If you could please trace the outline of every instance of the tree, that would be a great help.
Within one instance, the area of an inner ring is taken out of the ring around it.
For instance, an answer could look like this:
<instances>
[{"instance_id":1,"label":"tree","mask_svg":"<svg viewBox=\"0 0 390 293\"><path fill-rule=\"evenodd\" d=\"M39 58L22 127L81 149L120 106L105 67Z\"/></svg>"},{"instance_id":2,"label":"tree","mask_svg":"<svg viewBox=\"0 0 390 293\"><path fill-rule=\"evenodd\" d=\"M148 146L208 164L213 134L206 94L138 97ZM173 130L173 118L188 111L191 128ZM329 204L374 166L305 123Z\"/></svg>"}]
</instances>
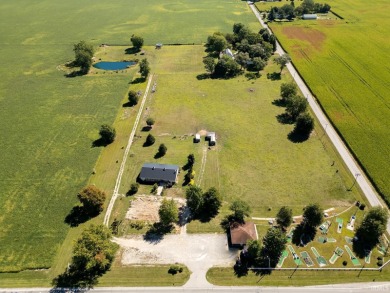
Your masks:
<instances>
[{"instance_id":1,"label":"tree","mask_svg":"<svg viewBox=\"0 0 390 293\"><path fill-rule=\"evenodd\" d=\"M112 242L111 243L112 235L109 229L102 225L92 225L83 232L75 244L73 250L73 254L71 268L77 270L81 273L85 273L87 275L92 274L100 276L109 269L114 259L118 245Z\"/></svg>"},{"instance_id":2,"label":"tree","mask_svg":"<svg viewBox=\"0 0 390 293\"><path fill-rule=\"evenodd\" d=\"M135 48L139 51L143 45L144 41L145 40L141 37L133 34L130 39L133 46Z\"/></svg>"},{"instance_id":3,"label":"tree","mask_svg":"<svg viewBox=\"0 0 390 293\"><path fill-rule=\"evenodd\" d=\"M235 56L235 60L241 67L242 68L246 68L248 63L250 60L249 54L248 53L240 52Z\"/></svg>"},{"instance_id":4,"label":"tree","mask_svg":"<svg viewBox=\"0 0 390 293\"><path fill-rule=\"evenodd\" d=\"M148 135L145 142L145 146L150 146L154 144L155 142L155 138L152 134L148 134Z\"/></svg>"},{"instance_id":5,"label":"tree","mask_svg":"<svg viewBox=\"0 0 390 293\"><path fill-rule=\"evenodd\" d=\"M139 183L132 183L130 186L130 188L128 192L127 191L127 195L133 195L137 193L139 188Z\"/></svg>"},{"instance_id":6,"label":"tree","mask_svg":"<svg viewBox=\"0 0 390 293\"><path fill-rule=\"evenodd\" d=\"M194 154L189 154L187 158L187 164L190 168L191 167L193 166L195 162L195 158Z\"/></svg>"},{"instance_id":7,"label":"tree","mask_svg":"<svg viewBox=\"0 0 390 293\"><path fill-rule=\"evenodd\" d=\"M114 128L106 124L103 124L100 129L99 134L101 136L101 140L105 143L108 144L112 143L115 139L116 135L116 132Z\"/></svg>"},{"instance_id":8,"label":"tree","mask_svg":"<svg viewBox=\"0 0 390 293\"><path fill-rule=\"evenodd\" d=\"M303 217L304 224L311 227L317 227L322 223L323 219L323 211L318 204L310 204L304 208Z\"/></svg>"},{"instance_id":9,"label":"tree","mask_svg":"<svg viewBox=\"0 0 390 293\"><path fill-rule=\"evenodd\" d=\"M282 206L276 216L276 221L279 226L284 230L292 224L292 211L291 209L286 207L287 206Z\"/></svg>"},{"instance_id":10,"label":"tree","mask_svg":"<svg viewBox=\"0 0 390 293\"><path fill-rule=\"evenodd\" d=\"M240 200L236 200L230 205L230 209L233 213L233 220L240 223L245 223L245 217L247 217L250 215L251 209L249 205L244 201Z\"/></svg>"},{"instance_id":11,"label":"tree","mask_svg":"<svg viewBox=\"0 0 390 293\"><path fill-rule=\"evenodd\" d=\"M203 57L203 61L206 71L210 73L211 74L213 74L215 66L215 62L213 57L209 56L208 56L204 58Z\"/></svg>"},{"instance_id":12,"label":"tree","mask_svg":"<svg viewBox=\"0 0 390 293\"><path fill-rule=\"evenodd\" d=\"M222 204L222 198L220 194L216 188L212 187L210 189L203 194L203 203L202 208L203 212L207 217L211 218L217 215Z\"/></svg>"},{"instance_id":13,"label":"tree","mask_svg":"<svg viewBox=\"0 0 390 293\"><path fill-rule=\"evenodd\" d=\"M283 101L286 102L287 102L289 98L296 95L297 93L297 87L295 83L291 82L289 83L283 83L281 84L280 93L281 96Z\"/></svg>"},{"instance_id":14,"label":"tree","mask_svg":"<svg viewBox=\"0 0 390 293\"><path fill-rule=\"evenodd\" d=\"M150 127L151 127L155 124L155 120L153 118L149 117L148 119L147 117L146 124Z\"/></svg>"},{"instance_id":15,"label":"tree","mask_svg":"<svg viewBox=\"0 0 390 293\"><path fill-rule=\"evenodd\" d=\"M285 54L284 54L280 56L279 56L274 59L274 62L280 66L280 72L282 72L284 67L291 61L291 59L289 55Z\"/></svg>"},{"instance_id":16,"label":"tree","mask_svg":"<svg viewBox=\"0 0 390 293\"><path fill-rule=\"evenodd\" d=\"M296 121L298 115L306 111L308 104L307 100L301 96L297 95L290 97L287 103L286 108L286 113L291 117L293 121Z\"/></svg>"},{"instance_id":17,"label":"tree","mask_svg":"<svg viewBox=\"0 0 390 293\"><path fill-rule=\"evenodd\" d=\"M199 214L203 206L203 197L202 190L200 187L196 186L191 186L187 188L186 193L187 206L190 210L193 217L197 217Z\"/></svg>"},{"instance_id":18,"label":"tree","mask_svg":"<svg viewBox=\"0 0 390 293\"><path fill-rule=\"evenodd\" d=\"M222 51L228 47L228 44L226 39L224 35L220 33L214 33L213 35L208 37L207 42L205 46L207 47L207 51L211 52L218 53Z\"/></svg>"},{"instance_id":19,"label":"tree","mask_svg":"<svg viewBox=\"0 0 390 293\"><path fill-rule=\"evenodd\" d=\"M158 153L160 156L164 156L165 155L167 151L167 146L166 148L165 144L160 144L159 148L158 149Z\"/></svg>"},{"instance_id":20,"label":"tree","mask_svg":"<svg viewBox=\"0 0 390 293\"><path fill-rule=\"evenodd\" d=\"M267 232L263 239L263 246L262 255L265 257L269 258L271 266L274 267L277 263L282 253L285 249L285 246L287 242L287 238L285 234L283 233L281 229L274 228L270 228Z\"/></svg>"},{"instance_id":21,"label":"tree","mask_svg":"<svg viewBox=\"0 0 390 293\"><path fill-rule=\"evenodd\" d=\"M294 14L294 6L293 6L290 4L286 4L281 7L280 7L279 11L283 18L290 20L292 20L293 19L295 15Z\"/></svg>"},{"instance_id":22,"label":"tree","mask_svg":"<svg viewBox=\"0 0 390 293\"><path fill-rule=\"evenodd\" d=\"M253 63L251 66L251 69L258 72L262 70L263 70L267 63L261 58L260 57L256 57L252 59Z\"/></svg>"},{"instance_id":23,"label":"tree","mask_svg":"<svg viewBox=\"0 0 390 293\"><path fill-rule=\"evenodd\" d=\"M363 219L360 225L357 229L355 235L359 241L365 243L367 246L372 247L379 243L379 238L386 230L388 219L388 215L385 209L379 207L375 207L368 211L368 212Z\"/></svg>"},{"instance_id":24,"label":"tree","mask_svg":"<svg viewBox=\"0 0 390 293\"><path fill-rule=\"evenodd\" d=\"M312 116L307 112L300 113L296 120L295 128L294 129L294 133L304 135L309 136L312 131L314 128L314 120Z\"/></svg>"},{"instance_id":25,"label":"tree","mask_svg":"<svg viewBox=\"0 0 390 293\"><path fill-rule=\"evenodd\" d=\"M307 14L315 12L315 5L314 0L303 0L302 5L301 3L302 14Z\"/></svg>"},{"instance_id":26,"label":"tree","mask_svg":"<svg viewBox=\"0 0 390 293\"><path fill-rule=\"evenodd\" d=\"M248 240L246 244L247 250L248 265L254 265L256 266L260 261L261 256L262 248L260 241L256 240Z\"/></svg>"},{"instance_id":27,"label":"tree","mask_svg":"<svg viewBox=\"0 0 390 293\"><path fill-rule=\"evenodd\" d=\"M224 56L220 59L219 59L215 67L214 71L214 75L220 77L233 77L237 75L241 72L240 65L231 58L227 56Z\"/></svg>"},{"instance_id":28,"label":"tree","mask_svg":"<svg viewBox=\"0 0 390 293\"><path fill-rule=\"evenodd\" d=\"M133 91L135 90L130 90L128 94L128 97L130 105L133 106L137 105L139 98L137 92Z\"/></svg>"},{"instance_id":29,"label":"tree","mask_svg":"<svg viewBox=\"0 0 390 293\"><path fill-rule=\"evenodd\" d=\"M92 215L96 215L100 213L103 209L103 205L105 201L106 197L106 194L95 186L91 185L90 185L81 190L77 195L78 198L82 204L84 209L86 213Z\"/></svg>"},{"instance_id":30,"label":"tree","mask_svg":"<svg viewBox=\"0 0 390 293\"><path fill-rule=\"evenodd\" d=\"M142 59L139 64L140 71L139 69L139 71L141 75L141 77L146 79L150 72L150 68L149 63L147 59Z\"/></svg>"},{"instance_id":31,"label":"tree","mask_svg":"<svg viewBox=\"0 0 390 293\"><path fill-rule=\"evenodd\" d=\"M92 45L84 41L80 41L80 42L74 45L75 59L74 63L75 65L80 67L80 71L85 74L88 72L92 64L92 58L94 53L94 49Z\"/></svg>"},{"instance_id":32,"label":"tree","mask_svg":"<svg viewBox=\"0 0 390 293\"><path fill-rule=\"evenodd\" d=\"M173 222L177 222L178 220L178 209L176 204L174 200L173 199L169 200L168 200L164 198L159 209L159 213L160 221L164 226L168 226L172 224Z\"/></svg>"}]
</instances>

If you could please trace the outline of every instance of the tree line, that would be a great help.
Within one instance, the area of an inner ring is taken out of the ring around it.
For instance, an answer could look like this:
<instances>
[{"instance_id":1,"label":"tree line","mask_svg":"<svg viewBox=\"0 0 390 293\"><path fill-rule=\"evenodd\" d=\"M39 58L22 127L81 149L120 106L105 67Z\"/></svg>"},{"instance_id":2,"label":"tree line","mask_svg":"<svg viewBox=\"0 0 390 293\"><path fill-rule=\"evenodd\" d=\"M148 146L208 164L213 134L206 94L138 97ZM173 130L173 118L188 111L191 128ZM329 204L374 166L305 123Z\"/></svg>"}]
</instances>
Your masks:
<instances>
[{"instance_id":1,"label":"tree line","mask_svg":"<svg viewBox=\"0 0 390 293\"><path fill-rule=\"evenodd\" d=\"M312 0L304 0L301 6L295 7L294 1L291 1L290 4L286 4L280 7L272 7L269 12L267 18L270 22L276 19L280 20L285 19L291 20L296 17L301 16L304 14L321 13L327 13L331 10L331 6L327 4L316 3Z\"/></svg>"}]
</instances>

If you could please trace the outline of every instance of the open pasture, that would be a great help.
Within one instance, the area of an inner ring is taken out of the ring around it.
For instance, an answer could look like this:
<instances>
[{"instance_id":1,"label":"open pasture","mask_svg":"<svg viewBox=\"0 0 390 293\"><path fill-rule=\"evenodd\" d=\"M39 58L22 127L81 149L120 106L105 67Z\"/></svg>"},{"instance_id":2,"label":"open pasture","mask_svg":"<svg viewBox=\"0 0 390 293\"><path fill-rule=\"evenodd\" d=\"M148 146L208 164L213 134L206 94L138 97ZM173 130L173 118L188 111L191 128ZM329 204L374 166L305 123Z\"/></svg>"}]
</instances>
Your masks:
<instances>
[{"instance_id":1,"label":"open pasture","mask_svg":"<svg viewBox=\"0 0 390 293\"><path fill-rule=\"evenodd\" d=\"M296 21L289 23L271 23L270 26L292 58L295 65L324 108L326 112L364 168L388 204L390 203L390 163L388 159L390 152L390 74L388 68L388 59L390 24L387 14L388 1L384 0L376 1L367 6L367 1L350 1L328 1L334 11L345 19L338 20Z\"/></svg>"}]
</instances>

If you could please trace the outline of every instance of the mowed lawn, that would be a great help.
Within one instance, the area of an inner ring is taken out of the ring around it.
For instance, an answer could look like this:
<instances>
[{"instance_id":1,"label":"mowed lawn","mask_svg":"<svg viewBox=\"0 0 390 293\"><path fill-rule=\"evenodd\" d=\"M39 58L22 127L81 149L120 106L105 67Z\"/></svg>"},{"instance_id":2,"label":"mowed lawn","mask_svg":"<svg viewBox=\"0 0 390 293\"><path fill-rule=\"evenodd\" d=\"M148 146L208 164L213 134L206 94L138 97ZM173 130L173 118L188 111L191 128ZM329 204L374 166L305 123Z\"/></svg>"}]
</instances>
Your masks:
<instances>
[{"instance_id":1,"label":"mowed lawn","mask_svg":"<svg viewBox=\"0 0 390 293\"><path fill-rule=\"evenodd\" d=\"M282 205L290 206L297 215L301 214L303 206L313 202L319 202L324 208L348 206L354 201L355 192L347 192L337 170L341 166L331 166L334 158L324 147L317 132L305 143L293 143L286 137L294 126L280 124L275 117L285 110L271 103L278 97L280 84L290 78L284 74L281 81L271 81L266 78L266 73L280 70L271 63L262 77L255 81L249 81L243 76L228 80L204 79L199 81L197 77L204 73L202 61L205 49L201 46L170 46L156 51L152 68L158 88L147 103L147 112L143 118L155 117L156 123L150 132L157 138L154 146L142 147L148 132L138 131L139 138L134 142L122 184L122 193L126 192L130 184L135 181L144 162L160 162L183 166L189 153L194 153L196 158L195 169L195 182L199 179L204 148L206 148L207 156L201 187L205 189L214 186L220 190L226 204L238 198L248 201L252 208L252 216L273 216ZM217 146L209 150L203 140L198 144L193 144L191 135L202 130L217 132ZM178 187L168 190L167 194L183 195L182 179L185 172L181 171ZM165 143L168 149L166 156L158 159L153 159L160 143ZM193 228L197 231L214 231L219 223L215 223L215 227ZM150 193L150 186L143 186L138 193Z\"/></svg>"},{"instance_id":2,"label":"mowed lawn","mask_svg":"<svg viewBox=\"0 0 390 293\"><path fill-rule=\"evenodd\" d=\"M1 152L0 187L2 191L0 198L0 271L16 271L24 269L46 268L52 265L53 257L57 253L69 228L64 223L64 219L76 201L76 193L88 181L100 152L99 148L91 148L92 141L97 138L97 131L102 123L113 123L132 79L132 74L111 74L71 78L65 78L63 72L56 67L73 58L72 45L81 40L87 40L96 45L103 43L127 44L131 35L135 33L143 36L146 43L202 43L208 35L217 30L229 32L234 22L246 22L253 27L256 23L247 7L238 1L217 2L203 1L186 1L172 3L132 1L119 0L115 1L48 1L3 0L0 4L0 33L1 37L0 56L0 112ZM110 175L112 185L106 180L102 187L109 191L114 187L116 175Z\"/></svg>"},{"instance_id":3,"label":"mowed lawn","mask_svg":"<svg viewBox=\"0 0 390 293\"><path fill-rule=\"evenodd\" d=\"M358 0L328 1L334 11L343 17L343 20L294 21L290 23L272 23L270 26L292 58L294 63L324 108L327 113L371 178L389 205L390 202L390 161L388 160L390 152L390 77L388 52L390 48L388 37L390 33L390 24L387 12L389 5L388 1L384 0L375 1L368 6L366 1Z\"/></svg>"}]
</instances>

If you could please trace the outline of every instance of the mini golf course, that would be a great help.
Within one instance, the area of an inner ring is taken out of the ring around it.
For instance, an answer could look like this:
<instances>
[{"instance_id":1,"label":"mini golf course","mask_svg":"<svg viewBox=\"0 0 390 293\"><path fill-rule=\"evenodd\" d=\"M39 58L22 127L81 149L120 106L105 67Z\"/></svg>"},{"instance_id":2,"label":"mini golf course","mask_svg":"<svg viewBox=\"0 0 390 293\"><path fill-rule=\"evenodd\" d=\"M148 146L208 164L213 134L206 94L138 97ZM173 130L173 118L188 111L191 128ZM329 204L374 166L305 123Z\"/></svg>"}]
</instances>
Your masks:
<instances>
[{"instance_id":1,"label":"mini golf course","mask_svg":"<svg viewBox=\"0 0 390 293\"><path fill-rule=\"evenodd\" d=\"M341 248L337 247L329 261L332 264L334 264L340 256L342 256L344 252Z\"/></svg>"},{"instance_id":2,"label":"mini golf course","mask_svg":"<svg viewBox=\"0 0 390 293\"><path fill-rule=\"evenodd\" d=\"M344 245L345 248L350 257L351 261L352 262L354 266L359 266L361 265L359 261L353 253L351 249L350 249L348 245Z\"/></svg>"},{"instance_id":3,"label":"mini golf course","mask_svg":"<svg viewBox=\"0 0 390 293\"><path fill-rule=\"evenodd\" d=\"M311 247L312 252L313 252L316 257L316 259L320 267L326 266L327 264L327 263L324 257L320 255L318 251L315 249L317 248Z\"/></svg>"}]
</instances>

